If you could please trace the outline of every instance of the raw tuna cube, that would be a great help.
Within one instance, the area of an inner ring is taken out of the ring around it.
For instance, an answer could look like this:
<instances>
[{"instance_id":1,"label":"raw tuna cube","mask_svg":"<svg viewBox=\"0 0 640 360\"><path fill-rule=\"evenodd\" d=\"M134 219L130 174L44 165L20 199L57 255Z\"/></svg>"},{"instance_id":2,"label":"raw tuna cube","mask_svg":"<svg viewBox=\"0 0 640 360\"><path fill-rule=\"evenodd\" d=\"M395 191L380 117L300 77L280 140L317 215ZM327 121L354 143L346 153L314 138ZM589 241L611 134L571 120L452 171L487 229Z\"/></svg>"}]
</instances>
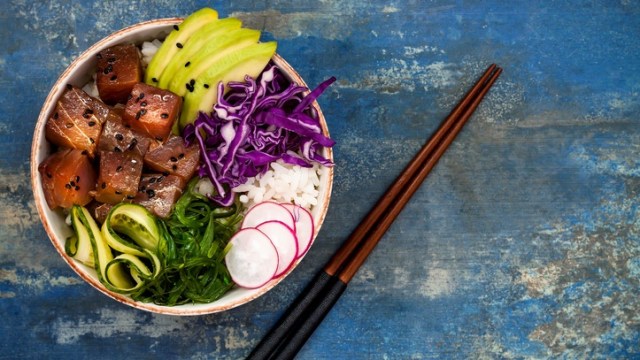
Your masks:
<instances>
[{"instance_id":1,"label":"raw tuna cube","mask_svg":"<svg viewBox=\"0 0 640 360\"><path fill-rule=\"evenodd\" d=\"M125 126L122 122L120 118L109 119L104 125L102 133L101 132L98 148L101 151L125 152L130 151L139 154L140 156L144 156L148 150L150 145L153 140L150 138Z\"/></svg>"},{"instance_id":2,"label":"raw tuna cube","mask_svg":"<svg viewBox=\"0 0 640 360\"><path fill-rule=\"evenodd\" d=\"M198 168L200 153L199 147L195 143L188 147L185 146L183 138L178 136L171 136L166 142L154 149L146 153L144 160L146 165L150 168L156 171L181 177L187 183L194 175Z\"/></svg>"},{"instance_id":3,"label":"raw tuna cube","mask_svg":"<svg viewBox=\"0 0 640 360\"><path fill-rule=\"evenodd\" d=\"M140 182L139 190L133 202L141 205L160 218L168 218L175 204L181 195L185 184L184 180L180 177L171 175L165 176L161 174L148 174L143 176Z\"/></svg>"},{"instance_id":4,"label":"raw tuna cube","mask_svg":"<svg viewBox=\"0 0 640 360\"><path fill-rule=\"evenodd\" d=\"M92 199L90 192L94 190L95 185L96 173L91 161L84 151L72 149L63 149L51 155L38 166L43 186L44 195L48 205L52 210L58 207L69 208L74 204L83 206L89 203Z\"/></svg>"},{"instance_id":5,"label":"raw tuna cube","mask_svg":"<svg viewBox=\"0 0 640 360\"><path fill-rule=\"evenodd\" d=\"M99 100L91 97L86 93L80 89L69 85L58 102L52 115L48 120L45 126L45 135L48 141L59 146L87 151L92 158L94 156L102 127L106 120L118 116L111 109Z\"/></svg>"},{"instance_id":6,"label":"raw tuna cube","mask_svg":"<svg viewBox=\"0 0 640 360\"><path fill-rule=\"evenodd\" d=\"M135 84L141 81L142 77L142 70L139 52L135 45L119 45L103 50L97 55L98 59L97 66L96 83L100 97L105 103L112 105L119 103L125 103Z\"/></svg>"},{"instance_id":7,"label":"raw tuna cube","mask_svg":"<svg viewBox=\"0 0 640 360\"><path fill-rule=\"evenodd\" d=\"M100 224L104 223L109 213L109 212L114 205L110 204L99 204L93 209L92 213L96 221Z\"/></svg>"},{"instance_id":8,"label":"raw tuna cube","mask_svg":"<svg viewBox=\"0 0 640 360\"><path fill-rule=\"evenodd\" d=\"M100 155L99 176L97 181L95 199L101 203L116 204L126 199L130 200L134 198L137 192L142 172L143 163L141 155L131 152L113 152L101 151Z\"/></svg>"},{"instance_id":9,"label":"raw tuna cube","mask_svg":"<svg viewBox=\"0 0 640 360\"><path fill-rule=\"evenodd\" d=\"M123 122L134 129L144 133L150 137L159 141L165 141L169 135L179 113L182 103L182 98L175 94L169 91L160 89L143 83L139 83L132 89L131 96L126 105L123 117Z\"/></svg>"}]
</instances>

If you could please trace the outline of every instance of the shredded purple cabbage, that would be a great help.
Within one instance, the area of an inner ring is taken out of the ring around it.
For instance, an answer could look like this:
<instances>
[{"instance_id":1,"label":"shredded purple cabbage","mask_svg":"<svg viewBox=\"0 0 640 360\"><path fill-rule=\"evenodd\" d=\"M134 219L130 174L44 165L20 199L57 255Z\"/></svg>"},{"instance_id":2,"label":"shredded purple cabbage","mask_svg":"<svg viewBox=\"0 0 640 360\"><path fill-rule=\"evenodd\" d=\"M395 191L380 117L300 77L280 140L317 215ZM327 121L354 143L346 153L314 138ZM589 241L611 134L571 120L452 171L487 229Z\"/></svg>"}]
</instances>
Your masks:
<instances>
[{"instance_id":1,"label":"shredded purple cabbage","mask_svg":"<svg viewBox=\"0 0 640 360\"><path fill-rule=\"evenodd\" d=\"M311 168L313 161L326 166L334 165L321 155L322 148L334 146L335 142L323 134L321 126L314 108L310 106L336 78L331 77L305 96L306 87L296 85L288 81L276 66L272 65L256 80L247 76L244 82L229 82L226 95L222 83L218 84L218 101L210 115L200 112L194 123L184 128L183 135L188 145L197 140L203 160L199 170L200 177L208 176L217 191L209 196L212 200L224 206L230 206L235 199L231 188L244 184L249 178L266 172L272 162L281 159L287 163Z\"/></svg>"}]
</instances>

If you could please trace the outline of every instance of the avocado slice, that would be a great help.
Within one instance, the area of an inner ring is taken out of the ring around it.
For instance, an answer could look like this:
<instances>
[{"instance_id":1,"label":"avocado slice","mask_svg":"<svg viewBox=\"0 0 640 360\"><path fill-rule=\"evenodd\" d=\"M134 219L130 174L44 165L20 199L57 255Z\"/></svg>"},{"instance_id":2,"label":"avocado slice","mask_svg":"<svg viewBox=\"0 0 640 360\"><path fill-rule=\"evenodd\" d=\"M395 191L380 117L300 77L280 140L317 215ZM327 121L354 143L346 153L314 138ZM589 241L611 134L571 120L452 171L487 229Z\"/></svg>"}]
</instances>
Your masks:
<instances>
[{"instance_id":1,"label":"avocado slice","mask_svg":"<svg viewBox=\"0 0 640 360\"><path fill-rule=\"evenodd\" d=\"M150 62L145 73L145 83L155 86L162 73L171 60L197 30L209 23L217 21L218 17L218 13L214 10L210 8L203 8L191 14L180 24L174 26L174 30L169 34Z\"/></svg>"},{"instance_id":2,"label":"avocado slice","mask_svg":"<svg viewBox=\"0 0 640 360\"><path fill-rule=\"evenodd\" d=\"M236 29L220 36L216 42L211 42L197 52L190 62L189 67L181 67L173 76L167 89L181 96L186 95L192 87L192 78L194 81L216 64L219 60L232 53L246 47L257 43L260 36L260 31L249 29Z\"/></svg>"},{"instance_id":3,"label":"avocado slice","mask_svg":"<svg viewBox=\"0 0 640 360\"><path fill-rule=\"evenodd\" d=\"M275 53L277 45L276 42L267 42L265 43L257 43L233 52L220 59L204 73L200 75L193 85L193 91L186 94L179 123L180 129L195 120L199 111L210 113L214 105L218 99L218 85L221 81L225 84L231 81L243 81L246 75L256 79L266 66Z\"/></svg>"},{"instance_id":4,"label":"avocado slice","mask_svg":"<svg viewBox=\"0 0 640 360\"><path fill-rule=\"evenodd\" d=\"M242 22L238 19L234 18L224 18L210 23L198 29L170 61L165 68L158 80L157 86L163 89L168 89L171 80L179 69L190 67L192 58L208 44L216 43L219 36L231 30L238 29L242 26Z\"/></svg>"}]
</instances>

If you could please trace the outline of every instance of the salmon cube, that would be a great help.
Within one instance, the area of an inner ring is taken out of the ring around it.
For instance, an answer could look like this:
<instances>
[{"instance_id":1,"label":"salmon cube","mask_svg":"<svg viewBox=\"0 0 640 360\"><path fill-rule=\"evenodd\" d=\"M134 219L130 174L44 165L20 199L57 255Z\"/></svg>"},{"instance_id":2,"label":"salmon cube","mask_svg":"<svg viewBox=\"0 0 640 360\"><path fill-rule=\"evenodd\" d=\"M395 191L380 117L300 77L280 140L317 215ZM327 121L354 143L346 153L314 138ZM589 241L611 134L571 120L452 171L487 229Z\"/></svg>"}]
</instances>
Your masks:
<instances>
[{"instance_id":1,"label":"salmon cube","mask_svg":"<svg viewBox=\"0 0 640 360\"><path fill-rule=\"evenodd\" d=\"M165 141L168 137L179 113L182 103L181 97L169 91L160 89L143 83L135 84L131 96L126 105L123 117L124 124L131 126L132 129L139 131L158 141Z\"/></svg>"},{"instance_id":2,"label":"salmon cube","mask_svg":"<svg viewBox=\"0 0 640 360\"><path fill-rule=\"evenodd\" d=\"M46 139L52 143L61 147L71 148L81 150L86 150L92 158L95 154L97 144L103 125L108 119L117 117L117 114L99 100L92 97L82 90L78 88L69 85L57 103L54 111L52 115L47 121L45 125L45 133Z\"/></svg>"},{"instance_id":3,"label":"salmon cube","mask_svg":"<svg viewBox=\"0 0 640 360\"><path fill-rule=\"evenodd\" d=\"M149 168L162 173L175 175L180 177L187 183L194 175L198 168L200 155L200 150L197 144L193 144L189 147L185 146L184 140L181 136L172 136L166 142L147 153L144 158L145 163Z\"/></svg>"},{"instance_id":4,"label":"salmon cube","mask_svg":"<svg viewBox=\"0 0 640 360\"><path fill-rule=\"evenodd\" d=\"M111 204L115 204L127 200L132 200L136 195L142 172L143 162L141 156L133 152L123 152L101 151L100 154L99 175L97 180L95 197L96 201Z\"/></svg>"},{"instance_id":5,"label":"salmon cube","mask_svg":"<svg viewBox=\"0 0 640 360\"><path fill-rule=\"evenodd\" d=\"M49 207L53 209L60 207L63 208L69 208L75 205L79 205L84 206L91 202L92 198L90 192L94 190L95 185L96 173L91 160L84 151L72 149L62 149L51 155L40 164L38 168L41 177L45 199Z\"/></svg>"},{"instance_id":6,"label":"salmon cube","mask_svg":"<svg viewBox=\"0 0 640 360\"><path fill-rule=\"evenodd\" d=\"M97 64L96 83L100 98L106 103L110 105L126 102L135 84L142 80L142 69L139 51L135 45L131 44L125 45L117 45L106 49L97 54L98 61Z\"/></svg>"},{"instance_id":7,"label":"salmon cube","mask_svg":"<svg viewBox=\"0 0 640 360\"><path fill-rule=\"evenodd\" d=\"M139 190L133 202L141 205L157 216L164 219L168 218L172 211L176 202L182 194L185 183L183 179L177 176L170 175L166 176L161 174L149 174L142 176L138 190Z\"/></svg>"},{"instance_id":8,"label":"salmon cube","mask_svg":"<svg viewBox=\"0 0 640 360\"><path fill-rule=\"evenodd\" d=\"M144 156L148 150L150 145L153 140L145 135L135 131L123 124L120 118L112 118L104 124L102 134L101 132L98 148L101 151L125 152L130 151L142 156Z\"/></svg>"}]
</instances>

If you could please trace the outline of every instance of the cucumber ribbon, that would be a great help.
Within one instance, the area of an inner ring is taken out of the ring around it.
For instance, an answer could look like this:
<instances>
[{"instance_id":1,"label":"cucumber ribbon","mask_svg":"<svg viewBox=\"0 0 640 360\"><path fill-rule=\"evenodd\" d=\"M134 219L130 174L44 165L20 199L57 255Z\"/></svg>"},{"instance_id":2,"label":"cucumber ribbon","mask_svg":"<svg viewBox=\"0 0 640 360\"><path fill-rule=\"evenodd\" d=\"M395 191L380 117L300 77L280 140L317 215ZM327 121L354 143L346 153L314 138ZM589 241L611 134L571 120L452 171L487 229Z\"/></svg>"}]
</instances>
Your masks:
<instances>
[{"instance_id":1,"label":"cucumber ribbon","mask_svg":"<svg viewBox=\"0 0 640 360\"><path fill-rule=\"evenodd\" d=\"M100 229L86 208L79 206L73 206L71 210L71 222L74 233L67 241L65 248L67 254L88 266L92 266L96 269L100 282L108 289L118 293L129 294L141 288L146 282L154 279L161 271L162 265L157 253L161 250L160 233L154 216L143 207L137 204L121 203L112 208Z\"/></svg>"}]
</instances>

